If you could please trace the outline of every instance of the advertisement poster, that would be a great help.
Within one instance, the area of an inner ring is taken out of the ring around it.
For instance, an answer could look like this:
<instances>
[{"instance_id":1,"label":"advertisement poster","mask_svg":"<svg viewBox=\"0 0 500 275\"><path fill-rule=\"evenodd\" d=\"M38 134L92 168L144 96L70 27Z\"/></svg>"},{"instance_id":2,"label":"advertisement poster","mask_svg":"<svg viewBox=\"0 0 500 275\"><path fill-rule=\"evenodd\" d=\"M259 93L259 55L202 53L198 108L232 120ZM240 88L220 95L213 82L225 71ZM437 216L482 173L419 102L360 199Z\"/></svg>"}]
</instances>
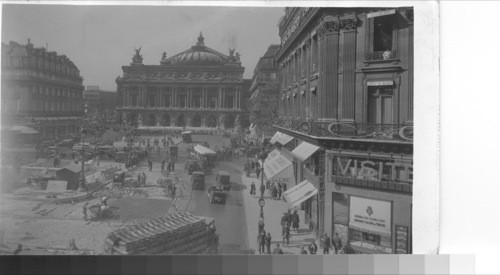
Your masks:
<instances>
[{"instance_id":1,"label":"advertisement poster","mask_svg":"<svg viewBox=\"0 0 500 275\"><path fill-rule=\"evenodd\" d=\"M351 196L350 201L350 215L349 226L370 233L391 235L391 203L386 201L374 200Z\"/></svg>"}]
</instances>

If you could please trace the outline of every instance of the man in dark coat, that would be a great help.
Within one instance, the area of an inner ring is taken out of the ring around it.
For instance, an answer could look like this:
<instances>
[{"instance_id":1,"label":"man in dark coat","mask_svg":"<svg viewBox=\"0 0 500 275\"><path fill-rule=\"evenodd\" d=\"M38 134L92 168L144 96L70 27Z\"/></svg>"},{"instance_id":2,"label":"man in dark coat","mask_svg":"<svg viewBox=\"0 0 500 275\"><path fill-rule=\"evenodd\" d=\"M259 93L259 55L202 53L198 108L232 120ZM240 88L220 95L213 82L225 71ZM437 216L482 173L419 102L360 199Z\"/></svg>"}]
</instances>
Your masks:
<instances>
[{"instance_id":1,"label":"man in dark coat","mask_svg":"<svg viewBox=\"0 0 500 275\"><path fill-rule=\"evenodd\" d=\"M337 253L338 255L339 250L343 249L342 248L342 241L339 236L337 232L334 237L332 239L332 244L336 255Z\"/></svg>"},{"instance_id":2,"label":"man in dark coat","mask_svg":"<svg viewBox=\"0 0 500 275\"><path fill-rule=\"evenodd\" d=\"M257 168L256 169L256 174L257 178L261 178L260 177L261 170Z\"/></svg>"},{"instance_id":3,"label":"man in dark coat","mask_svg":"<svg viewBox=\"0 0 500 275\"><path fill-rule=\"evenodd\" d=\"M272 240L270 232L269 234L268 232L265 240L267 252L267 254L271 254L271 240Z\"/></svg>"},{"instance_id":4,"label":"man in dark coat","mask_svg":"<svg viewBox=\"0 0 500 275\"><path fill-rule=\"evenodd\" d=\"M257 243L259 248L259 254L265 253L265 245L266 237L265 232L263 229L259 234L257 239Z\"/></svg>"},{"instance_id":5,"label":"man in dark coat","mask_svg":"<svg viewBox=\"0 0 500 275\"><path fill-rule=\"evenodd\" d=\"M329 236L325 233L324 232L323 243L323 254L325 255L329 254L331 244L331 240Z\"/></svg>"},{"instance_id":6,"label":"man in dark coat","mask_svg":"<svg viewBox=\"0 0 500 275\"><path fill-rule=\"evenodd\" d=\"M277 199L281 200L282 192L282 187L279 183L277 191Z\"/></svg>"},{"instance_id":7,"label":"man in dark coat","mask_svg":"<svg viewBox=\"0 0 500 275\"><path fill-rule=\"evenodd\" d=\"M294 231L298 233L299 224L300 222L299 217L297 211L294 211L293 215L292 216L292 227Z\"/></svg>"},{"instance_id":8,"label":"man in dark coat","mask_svg":"<svg viewBox=\"0 0 500 275\"><path fill-rule=\"evenodd\" d=\"M250 189L250 193L251 195L255 195L256 193L256 187L254 182L252 182Z\"/></svg>"}]
</instances>

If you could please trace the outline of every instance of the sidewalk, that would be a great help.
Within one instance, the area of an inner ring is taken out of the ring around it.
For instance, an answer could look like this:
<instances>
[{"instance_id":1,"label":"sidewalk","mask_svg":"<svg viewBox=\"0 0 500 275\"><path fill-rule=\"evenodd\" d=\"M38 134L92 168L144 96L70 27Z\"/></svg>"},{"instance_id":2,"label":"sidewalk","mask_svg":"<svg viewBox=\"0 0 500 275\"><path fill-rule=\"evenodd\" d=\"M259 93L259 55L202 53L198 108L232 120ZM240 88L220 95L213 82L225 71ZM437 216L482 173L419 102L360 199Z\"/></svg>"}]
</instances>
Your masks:
<instances>
[{"instance_id":1,"label":"sidewalk","mask_svg":"<svg viewBox=\"0 0 500 275\"><path fill-rule=\"evenodd\" d=\"M307 247L315 238L315 234L304 224L303 218L301 218L299 232L290 231L290 241L288 245L282 243L283 239L281 234L282 230L281 225L281 219L284 213L288 211L289 207L288 203L282 200L271 199L267 189L264 194L265 203L264 212L265 229L266 233L271 233L271 254L277 243L279 243L282 249L284 254L300 254L300 249L303 245ZM254 254L259 254L257 241L258 231L258 223L260 211L260 206L257 204L260 197L260 179L257 179L255 174L251 174L247 179L245 172L242 175L242 183L245 187L242 194L247 222L247 228L249 243L249 249L254 251ZM253 180L257 188L256 192L257 196L250 195L250 186ZM318 254L322 254L318 241L316 241L318 248Z\"/></svg>"}]
</instances>

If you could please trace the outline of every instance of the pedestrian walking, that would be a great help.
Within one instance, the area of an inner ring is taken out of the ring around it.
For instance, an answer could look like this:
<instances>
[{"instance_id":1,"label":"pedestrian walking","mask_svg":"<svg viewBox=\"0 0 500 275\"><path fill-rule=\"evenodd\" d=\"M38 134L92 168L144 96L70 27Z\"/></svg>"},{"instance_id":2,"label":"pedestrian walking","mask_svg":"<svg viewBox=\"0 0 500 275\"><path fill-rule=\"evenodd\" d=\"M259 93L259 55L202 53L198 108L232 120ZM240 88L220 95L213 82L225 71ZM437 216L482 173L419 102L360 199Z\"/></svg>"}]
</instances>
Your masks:
<instances>
[{"instance_id":1,"label":"pedestrian walking","mask_svg":"<svg viewBox=\"0 0 500 275\"><path fill-rule=\"evenodd\" d=\"M285 226L282 231L284 232L283 237L283 247L285 244L285 240L286 242L286 244L289 245L290 233L290 228L286 226Z\"/></svg>"},{"instance_id":2,"label":"pedestrian walking","mask_svg":"<svg viewBox=\"0 0 500 275\"><path fill-rule=\"evenodd\" d=\"M314 255L317 253L317 246L315 242L315 240L313 240L309 246L308 248L309 252L309 254Z\"/></svg>"},{"instance_id":3,"label":"pedestrian walking","mask_svg":"<svg viewBox=\"0 0 500 275\"><path fill-rule=\"evenodd\" d=\"M292 227L294 231L294 232L298 233L298 230L300 221L297 211L294 211L293 215L292 216Z\"/></svg>"},{"instance_id":4,"label":"pedestrian walking","mask_svg":"<svg viewBox=\"0 0 500 275\"><path fill-rule=\"evenodd\" d=\"M250 195L255 195L256 193L256 187L254 182L252 182L250 188Z\"/></svg>"},{"instance_id":5,"label":"pedestrian walking","mask_svg":"<svg viewBox=\"0 0 500 275\"><path fill-rule=\"evenodd\" d=\"M260 187L261 197L263 197L265 191L265 187L262 183Z\"/></svg>"},{"instance_id":6,"label":"pedestrian walking","mask_svg":"<svg viewBox=\"0 0 500 275\"><path fill-rule=\"evenodd\" d=\"M252 159L251 164L252 172L255 168L255 163Z\"/></svg>"},{"instance_id":7,"label":"pedestrian walking","mask_svg":"<svg viewBox=\"0 0 500 275\"><path fill-rule=\"evenodd\" d=\"M256 174L257 178L261 178L260 177L261 170L260 169L256 169Z\"/></svg>"},{"instance_id":8,"label":"pedestrian walking","mask_svg":"<svg viewBox=\"0 0 500 275\"><path fill-rule=\"evenodd\" d=\"M323 239L323 254L325 255L329 254L331 243L330 237L325 233L324 232Z\"/></svg>"},{"instance_id":9,"label":"pedestrian walking","mask_svg":"<svg viewBox=\"0 0 500 275\"><path fill-rule=\"evenodd\" d=\"M287 216L287 228L290 229L292 221L292 214L290 209L288 209Z\"/></svg>"},{"instance_id":10,"label":"pedestrian walking","mask_svg":"<svg viewBox=\"0 0 500 275\"><path fill-rule=\"evenodd\" d=\"M260 254L265 253L265 237L266 239L265 233L266 232L262 231L258 234L257 241L259 253Z\"/></svg>"},{"instance_id":11,"label":"pedestrian walking","mask_svg":"<svg viewBox=\"0 0 500 275\"><path fill-rule=\"evenodd\" d=\"M272 237L271 239L271 234L268 232L265 240L267 252L267 254L271 254L271 243Z\"/></svg>"},{"instance_id":12,"label":"pedestrian walking","mask_svg":"<svg viewBox=\"0 0 500 275\"><path fill-rule=\"evenodd\" d=\"M336 255L337 254L342 250L343 244L342 246L342 241L337 232L334 237L333 235L332 242L332 244Z\"/></svg>"},{"instance_id":13,"label":"pedestrian walking","mask_svg":"<svg viewBox=\"0 0 500 275\"><path fill-rule=\"evenodd\" d=\"M278 197L278 190L275 185L273 185L272 190L272 195L273 199L277 199Z\"/></svg>"},{"instance_id":14,"label":"pedestrian walking","mask_svg":"<svg viewBox=\"0 0 500 275\"><path fill-rule=\"evenodd\" d=\"M87 211L87 207L88 203L85 203L82 207L83 216L83 220L86 221L88 220Z\"/></svg>"},{"instance_id":15,"label":"pedestrian walking","mask_svg":"<svg viewBox=\"0 0 500 275\"><path fill-rule=\"evenodd\" d=\"M286 192L287 190L287 184L285 183L283 183L282 188L283 190L281 191Z\"/></svg>"},{"instance_id":16,"label":"pedestrian walking","mask_svg":"<svg viewBox=\"0 0 500 275\"><path fill-rule=\"evenodd\" d=\"M281 184L278 185L277 194L277 199L280 200L281 200L282 194L282 188Z\"/></svg>"},{"instance_id":17,"label":"pedestrian walking","mask_svg":"<svg viewBox=\"0 0 500 275\"><path fill-rule=\"evenodd\" d=\"M281 249L279 244L276 244L276 246L274 250L273 249L273 254L283 254L283 253L282 249Z\"/></svg>"},{"instance_id":18,"label":"pedestrian walking","mask_svg":"<svg viewBox=\"0 0 500 275\"><path fill-rule=\"evenodd\" d=\"M146 175L143 171L142 174L142 178L141 176L142 180L142 186L145 186L146 184Z\"/></svg>"}]
</instances>

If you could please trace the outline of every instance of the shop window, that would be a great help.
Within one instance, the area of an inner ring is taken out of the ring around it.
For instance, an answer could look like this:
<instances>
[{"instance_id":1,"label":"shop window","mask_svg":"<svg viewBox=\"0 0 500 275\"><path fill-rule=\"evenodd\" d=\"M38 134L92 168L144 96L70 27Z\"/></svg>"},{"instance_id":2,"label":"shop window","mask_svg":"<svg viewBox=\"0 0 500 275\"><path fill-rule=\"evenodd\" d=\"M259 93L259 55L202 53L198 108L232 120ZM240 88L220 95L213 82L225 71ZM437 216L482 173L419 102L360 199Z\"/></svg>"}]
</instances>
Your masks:
<instances>
[{"instance_id":1,"label":"shop window","mask_svg":"<svg viewBox=\"0 0 500 275\"><path fill-rule=\"evenodd\" d=\"M393 88L389 86L382 86L378 87L368 87L368 103L367 122L377 124L390 124L394 123L393 108Z\"/></svg>"}]
</instances>

